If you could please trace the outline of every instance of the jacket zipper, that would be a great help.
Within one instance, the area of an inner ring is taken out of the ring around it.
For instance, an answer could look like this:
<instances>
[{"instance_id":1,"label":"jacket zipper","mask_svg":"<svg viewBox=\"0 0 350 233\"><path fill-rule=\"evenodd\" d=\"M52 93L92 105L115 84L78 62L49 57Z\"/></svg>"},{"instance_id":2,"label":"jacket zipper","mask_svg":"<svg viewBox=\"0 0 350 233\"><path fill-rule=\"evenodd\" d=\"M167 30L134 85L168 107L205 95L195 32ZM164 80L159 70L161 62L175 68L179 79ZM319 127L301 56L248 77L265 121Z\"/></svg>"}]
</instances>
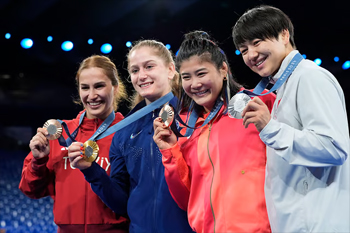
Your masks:
<instances>
[{"instance_id":1,"label":"jacket zipper","mask_svg":"<svg viewBox=\"0 0 350 233\"><path fill-rule=\"evenodd\" d=\"M213 206L212 201L212 189L215 173L215 169L210 155L209 146L210 132L211 134L212 122L209 126L208 142L207 145L207 151L210 162L212 166L213 172L210 188L210 203L213 216L214 222L214 233L215 233L216 223L215 215Z\"/></svg>"},{"instance_id":2,"label":"jacket zipper","mask_svg":"<svg viewBox=\"0 0 350 233\"><path fill-rule=\"evenodd\" d=\"M152 226L153 229L152 232L157 232L156 225L156 215L157 195L156 181L155 176L154 160L153 147L153 138L150 142L151 156L151 169L152 177L154 185L154 199L153 214L153 218L154 220ZM154 112L153 110L153 114L152 121L154 116Z\"/></svg>"}]
</instances>

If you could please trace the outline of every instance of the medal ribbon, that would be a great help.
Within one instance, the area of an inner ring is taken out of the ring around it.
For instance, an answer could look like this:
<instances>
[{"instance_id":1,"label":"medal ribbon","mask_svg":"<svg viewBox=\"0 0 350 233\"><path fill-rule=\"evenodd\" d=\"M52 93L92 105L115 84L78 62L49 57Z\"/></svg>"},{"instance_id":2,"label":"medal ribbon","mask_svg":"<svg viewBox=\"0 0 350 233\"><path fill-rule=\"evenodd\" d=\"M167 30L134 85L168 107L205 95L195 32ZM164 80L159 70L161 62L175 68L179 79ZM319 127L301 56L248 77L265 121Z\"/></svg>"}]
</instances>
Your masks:
<instances>
[{"instance_id":1,"label":"medal ribbon","mask_svg":"<svg viewBox=\"0 0 350 233\"><path fill-rule=\"evenodd\" d=\"M201 126L197 127L195 127L195 125L199 117L199 115L197 111L193 109L190 113L190 118L189 116L188 124L185 123L177 113L174 117L183 125L187 128L185 134L183 135L178 131L180 131L176 125L177 124L172 124L171 127L176 136L181 137L187 137L193 134L194 129L197 129L203 127L209 123L217 114L223 105L223 102L219 97L210 113ZM192 108L193 104L191 103L190 109Z\"/></svg>"},{"instance_id":2,"label":"medal ribbon","mask_svg":"<svg viewBox=\"0 0 350 233\"><path fill-rule=\"evenodd\" d=\"M171 100L174 96L172 92L169 92L168 94L160 98L146 106L142 108L136 112L128 116L121 121L114 125L109 127L114 120L115 114L113 111L105 120L89 140L95 141L101 139L110 135L132 123L137 120L156 109L163 105L167 102ZM71 143L75 141L75 138L78 132L78 130L82 122L85 115L85 112L80 116L79 125L74 132L70 134L66 123L61 120L58 120L63 126L68 137L66 140L62 136L58 139L61 146L68 147Z\"/></svg>"},{"instance_id":3,"label":"medal ribbon","mask_svg":"<svg viewBox=\"0 0 350 233\"><path fill-rule=\"evenodd\" d=\"M255 96L263 96L268 94L276 90L281 87L283 83L287 80L299 63L304 59L302 55L298 52L292 59L289 63L287 67L284 71L281 76L267 93L261 94L265 89L269 82L270 77L271 76L262 78L260 82L257 85L252 92L248 90L243 90L238 93L244 93L250 96L250 97Z\"/></svg>"}]
</instances>

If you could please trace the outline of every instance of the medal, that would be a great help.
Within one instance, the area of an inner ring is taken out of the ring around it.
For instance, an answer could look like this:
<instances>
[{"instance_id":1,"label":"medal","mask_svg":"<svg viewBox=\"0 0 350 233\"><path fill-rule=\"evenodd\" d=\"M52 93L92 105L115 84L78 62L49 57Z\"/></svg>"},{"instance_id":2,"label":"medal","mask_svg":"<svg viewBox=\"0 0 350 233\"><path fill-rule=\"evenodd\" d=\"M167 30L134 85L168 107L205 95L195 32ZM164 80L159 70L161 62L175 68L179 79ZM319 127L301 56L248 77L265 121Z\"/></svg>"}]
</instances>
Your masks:
<instances>
[{"instance_id":1,"label":"medal","mask_svg":"<svg viewBox=\"0 0 350 233\"><path fill-rule=\"evenodd\" d=\"M172 107L168 104L165 104L161 110L160 111L159 115L166 126L168 127L172 124L174 117L174 111Z\"/></svg>"},{"instance_id":2,"label":"medal","mask_svg":"<svg viewBox=\"0 0 350 233\"><path fill-rule=\"evenodd\" d=\"M84 149L83 150L83 159L88 162L93 162L98 156L99 148L98 144L95 141L89 140L83 144Z\"/></svg>"},{"instance_id":3,"label":"medal","mask_svg":"<svg viewBox=\"0 0 350 233\"><path fill-rule=\"evenodd\" d=\"M52 140L58 139L61 136L62 132L62 127L60 122L56 120L52 119L51 119L47 121L46 121L43 127L44 128L46 128L48 132L47 139Z\"/></svg>"},{"instance_id":4,"label":"medal","mask_svg":"<svg viewBox=\"0 0 350 233\"><path fill-rule=\"evenodd\" d=\"M242 119L242 112L245 107L251 99L247 94L243 93L239 93L235 95L234 95L229 102L228 109L228 113L229 117L238 119Z\"/></svg>"}]
</instances>

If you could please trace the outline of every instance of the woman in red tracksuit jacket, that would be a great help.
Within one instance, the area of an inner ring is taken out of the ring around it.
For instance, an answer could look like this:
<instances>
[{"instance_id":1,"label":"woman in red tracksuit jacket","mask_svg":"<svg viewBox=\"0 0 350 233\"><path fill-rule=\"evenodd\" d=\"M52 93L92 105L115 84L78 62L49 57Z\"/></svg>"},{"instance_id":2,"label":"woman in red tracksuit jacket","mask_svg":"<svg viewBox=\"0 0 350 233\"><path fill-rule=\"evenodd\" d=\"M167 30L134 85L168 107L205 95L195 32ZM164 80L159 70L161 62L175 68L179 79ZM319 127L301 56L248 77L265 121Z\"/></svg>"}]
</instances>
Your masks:
<instances>
[{"instance_id":1,"label":"woman in red tracksuit jacket","mask_svg":"<svg viewBox=\"0 0 350 233\"><path fill-rule=\"evenodd\" d=\"M207 33L200 31L188 33L182 43L176 58L176 64L180 74L184 92L182 104L182 109L186 111L193 100L194 110L190 112L189 118L197 113L198 117L193 118L196 128L190 136L181 138L177 141L175 134L171 129L167 128L159 117L154 122L155 131L154 140L160 149L163 156L162 160L165 167L165 176L170 191L174 199L181 208L188 211L188 220L193 230L197 232L271 232L267 214L264 193L264 187L266 156L266 147L259 137L259 133L253 125L245 129L242 119L234 119L229 117L225 110L228 104L229 95L234 95L243 88L233 80L226 57L222 50L212 41ZM275 94L269 94L261 97L262 100L271 110L275 99ZM209 122L202 128L203 122Z\"/></svg>"},{"instance_id":2,"label":"woman in red tracksuit jacket","mask_svg":"<svg viewBox=\"0 0 350 233\"><path fill-rule=\"evenodd\" d=\"M49 140L45 137L49 134L45 128L38 128L37 133L30 142L29 146L31 151L25 159L19 188L28 197L36 199L51 195L54 201L53 211L54 215L54 220L58 227L58 232L66 233L105 232L128 232L128 220L122 216L118 216L102 202L96 194L92 191L88 182L86 182L82 173L70 165L67 147L61 146L57 140ZM125 87L119 78L115 64L108 57L95 55L85 59L80 65L76 78L80 98L77 102L82 103L85 109L79 113L76 119L63 121L67 124L70 134L76 129L79 130L74 140L85 142L92 136L106 118L111 114L116 114L110 126L115 124L124 118L121 113L116 112L119 101L126 98ZM99 148L99 155L96 161L109 175L110 170L109 149L114 133L97 141ZM63 130L63 137L67 139L67 134Z\"/></svg>"}]
</instances>

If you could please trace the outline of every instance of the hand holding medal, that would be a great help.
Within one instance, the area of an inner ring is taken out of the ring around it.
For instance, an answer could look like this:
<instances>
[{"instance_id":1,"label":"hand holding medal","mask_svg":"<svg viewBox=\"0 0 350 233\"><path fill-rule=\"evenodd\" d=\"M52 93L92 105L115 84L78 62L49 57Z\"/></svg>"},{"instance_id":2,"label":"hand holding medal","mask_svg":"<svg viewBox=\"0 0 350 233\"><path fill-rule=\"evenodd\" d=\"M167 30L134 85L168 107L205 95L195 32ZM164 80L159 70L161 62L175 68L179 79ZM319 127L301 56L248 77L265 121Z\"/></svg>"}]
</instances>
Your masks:
<instances>
[{"instance_id":1,"label":"hand holding medal","mask_svg":"<svg viewBox=\"0 0 350 233\"><path fill-rule=\"evenodd\" d=\"M98 156L99 148L98 144L93 141L89 140L84 143L78 142L73 142L68 148L68 155L71 166L78 169L83 170L89 167L90 167L92 162L95 161Z\"/></svg>"},{"instance_id":2,"label":"hand holding medal","mask_svg":"<svg viewBox=\"0 0 350 233\"><path fill-rule=\"evenodd\" d=\"M177 140L177 138L170 128L175 116L173 108L172 108L168 103L163 106L164 107L160 110L159 117L154 120L154 134L153 139L160 149L167 149L171 147L176 144Z\"/></svg>"}]
</instances>

